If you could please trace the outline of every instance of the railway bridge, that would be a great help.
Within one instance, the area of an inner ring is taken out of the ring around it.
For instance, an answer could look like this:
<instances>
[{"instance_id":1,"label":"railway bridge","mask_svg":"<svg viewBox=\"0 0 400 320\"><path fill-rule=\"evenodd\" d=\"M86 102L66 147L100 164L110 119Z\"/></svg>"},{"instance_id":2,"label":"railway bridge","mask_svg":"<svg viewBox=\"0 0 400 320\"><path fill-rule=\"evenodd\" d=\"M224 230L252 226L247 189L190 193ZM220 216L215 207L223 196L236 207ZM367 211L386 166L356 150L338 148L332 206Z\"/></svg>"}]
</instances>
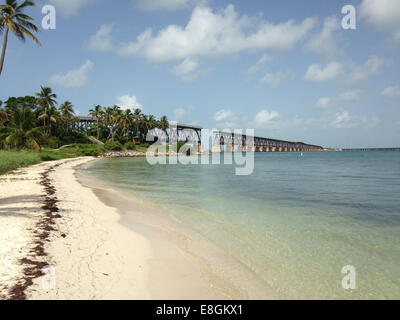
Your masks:
<instances>
[{"instance_id":1,"label":"railway bridge","mask_svg":"<svg viewBox=\"0 0 400 320\"><path fill-rule=\"evenodd\" d=\"M230 152L284 152L323 151L324 147L309 144L302 142L294 142L274 139L256 136L248 136L244 134L240 134L222 131L215 131L213 137L212 152L223 152L221 151Z\"/></svg>"},{"instance_id":2,"label":"railway bridge","mask_svg":"<svg viewBox=\"0 0 400 320\"><path fill-rule=\"evenodd\" d=\"M293 142L268 138L256 136L249 136L245 134L241 134L224 131L212 131L212 143L211 152L284 152L323 151L323 147L300 142ZM198 148L199 152L203 152L202 141L202 134L203 128L197 126L173 123L171 122L170 128L162 133L162 139L167 144L175 143L178 141L184 141L195 144ZM92 125L96 122L92 117L76 117L75 128L79 131L87 134Z\"/></svg>"}]
</instances>

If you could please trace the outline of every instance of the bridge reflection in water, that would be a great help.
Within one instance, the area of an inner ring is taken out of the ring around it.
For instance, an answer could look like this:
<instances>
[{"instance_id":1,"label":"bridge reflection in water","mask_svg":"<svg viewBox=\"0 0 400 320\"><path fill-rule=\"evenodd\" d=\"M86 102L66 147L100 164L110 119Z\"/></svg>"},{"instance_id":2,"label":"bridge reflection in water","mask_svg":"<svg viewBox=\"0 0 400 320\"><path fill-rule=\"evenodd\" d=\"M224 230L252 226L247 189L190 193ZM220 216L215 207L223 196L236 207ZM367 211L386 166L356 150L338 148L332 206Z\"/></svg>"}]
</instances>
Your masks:
<instances>
[{"instance_id":1,"label":"bridge reflection in water","mask_svg":"<svg viewBox=\"0 0 400 320\"><path fill-rule=\"evenodd\" d=\"M304 143L302 142L293 142L262 137L254 136L249 136L242 134L220 131L215 131L213 135L212 152L284 152L323 151L324 147Z\"/></svg>"}]
</instances>

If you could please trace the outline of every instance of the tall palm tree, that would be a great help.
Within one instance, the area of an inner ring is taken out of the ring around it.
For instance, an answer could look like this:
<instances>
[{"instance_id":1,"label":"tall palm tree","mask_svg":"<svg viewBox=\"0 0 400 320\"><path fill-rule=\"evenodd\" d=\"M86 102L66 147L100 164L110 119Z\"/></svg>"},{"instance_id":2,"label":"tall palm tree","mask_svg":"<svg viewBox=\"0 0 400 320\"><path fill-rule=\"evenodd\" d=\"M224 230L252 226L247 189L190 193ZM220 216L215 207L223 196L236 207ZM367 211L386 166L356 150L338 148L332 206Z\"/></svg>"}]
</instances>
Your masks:
<instances>
[{"instance_id":1,"label":"tall palm tree","mask_svg":"<svg viewBox=\"0 0 400 320\"><path fill-rule=\"evenodd\" d=\"M139 130L141 123L143 120L143 115L141 109L135 109L133 113L133 120L135 124L136 134L137 135L139 134Z\"/></svg>"},{"instance_id":2,"label":"tall palm tree","mask_svg":"<svg viewBox=\"0 0 400 320\"><path fill-rule=\"evenodd\" d=\"M123 133L126 134L128 133L131 127L133 120L133 115L130 109L126 109L122 114L120 120L120 124L122 128Z\"/></svg>"},{"instance_id":3,"label":"tall palm tree","mask_svg":"<svg viewBox=\"0 0 400 320\"><path fill-rule=\"evenodd\" d=\"M157 122L155 116L151 115L149 115L145 117L145 123L144 123L148 133L149 129L150 130L155 128L157 124Z\"/></svg>"},{"instance_id":4,"label":"tall palm tree","mask_svg":"<svg viewBox=\"0 0 400 320\"><path fill-rule=\"evenodd\" d=\"M63 128L68 134L71 130L72 124L73 119L75 115L74 109L72 103L69 101L65 101L61 106L60 104L59 111L61 116L60 121L61 119L61 123L56 127Z\"/></svg>"},{"instance_id":5,"label":"tall palm tree","mask_svg":"<svg viewBox=\"0 0 400 320\"><path fill-rule=\"evenodd\" d=\"M57 104L57 95L53 93L51 88L49 87L45 87L41 86L41 90L40 92L35 94L37 98L37 101L39 105L38 112L39 110L39 115L44 121L44 126L46 126L46 121L47 117L41 117L45 114L49 113L49 109Z\"/></svg>"},{"instance_id":6,"label":"tall palm tree","mask_svg":"<svg viewBox=\"0 0 400 320\"><path fill-rule=\"evenodd\" d=\"M109 128L110 132L108 139L110 139L110 137L113 142L119 125L122 113L122 111L119 106L114 105L116 106L106 108L104 116L104 121L107 127Z\"/></svg>"},{"instance_id":7,"label":"tall palm tree","mask_svg":"<svg viewBox=\"0 0 400 320\"><path fill-rule=\"evenodd\" d=\"M65 101L59 108L59 110L61 114L61 116L69 120L74 117L75 114L72 103L69 101Z\"/></svg>"},{"instance_id":8,"label":"tall palm tree","mask_svg":"<svg viewBox=\"0 0 400 320\"><path fill-rule=\"evenodd\" d=\"M47 119L48 121L47 132L48 134L52 133L52 124L56 124L59 117L59 113L56 107L55 106L51 106L45 110L39 117L38 119L40 120L44 120L45 124Z\"/></svg>"},{"instance_id":9,"label":"tall palm tree","mask_svg":"<svg viewBox=\"0 0 400 320\"><path fill-rule=\"evenodd\" d=\"M0 76L3 69L8 41L9 30L16 35L15 36L23 42L25 42L25 38L29 37L39 45L42 45L32 32L40 32L39 28L31 22L33 18L23 13L24 9L30 6L34 6L34 3L31 1L24 1L20 6L16 0L6 0L5 4L0 5L0 33L4 32L3 45L0 60Z\"/></svg>"},{"instance_id":10,"label":"tall palm tree","mask_svg":"<svg viewBox=\"0 0 400 320\"><path fill-rule=\"evenodd\" d=\"M169 142L169 135L167 130L169 127L169 122L167 116L163 116L160 118L159 125L160 129L164 132L167 138L167 142Z\"/></svg>"},{"instance_id":11,"label":"tall palm tree","mask_svg":"<svg viewBox=\"0 0 400 320\"><path fill-rule=\"evenodd\" d=\"M92 119L96 119L97 135L97 139L99 139L100 129L99 123L101 119L102 119L104 114L104 111L102 107L103 106L97 105L94 108L94 109L89 110L89 113L92 118Z\"/></svg>"}]
</instances>

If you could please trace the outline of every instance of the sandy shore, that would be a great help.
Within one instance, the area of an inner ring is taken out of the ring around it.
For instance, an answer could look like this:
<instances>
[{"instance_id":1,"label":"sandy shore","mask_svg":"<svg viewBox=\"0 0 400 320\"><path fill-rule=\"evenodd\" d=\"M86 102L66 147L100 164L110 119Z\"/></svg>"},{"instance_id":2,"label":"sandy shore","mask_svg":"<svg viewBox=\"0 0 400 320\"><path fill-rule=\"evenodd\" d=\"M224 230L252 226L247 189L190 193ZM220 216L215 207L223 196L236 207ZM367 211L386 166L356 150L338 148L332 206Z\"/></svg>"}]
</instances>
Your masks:
<instances>
[{"instance_id":1,"label":"sandy shore","mask_svg":"<svg viewBox=\"0 0 400 320\"><path fill-rule=\"evenodd\" d=\"M44 163L20 170L5 176L0 176L1 193L0 201L0 299L184 299L221 299L272 298L252 275L233 261L224 258L222 253L201 239L189 238L175 228L157 212L142 203L131 198L126 199L114 190L77 180L75 168L79 166L84 171L85 166L96 159L88 157ZM214 255L213 264L207 259ZM195 252L205 252L203 257ZM240 285L236 281L239 277L242 281ZM193 249L201 245L201 250Z\"/></svg>"},{"instance_id":2,"label":"sandy shore","mask_svg":"<svg viewBox=\"0 0 400 320\"><path fill-rule=\"evenodd\" d=\"M0 268L1 272L0 293L2 299L147 299L161 298L168 299L220 298L225 297L214 291L202 276L200 268L193 259L177 248L171 248L166 255L154 259L150 241L119 222L121 217L115 208L105 205L90 188L82 186L77 180L74 173L74 167L93 161L91 157L42 164L23 169L9 175L1 177L0 184L3 192L0 199ZM151 282L149 275L151 268L161 270L152 273L155 277Z\"/></svg>"},{"instance_id":3,"label":"sandy shore","mask_svg":"<svg viewBox=\"0 0 400 320\"><path fill-rule=\"evenodd\" d=\"M118 223L119 216L115 209L106 206L100 202L91 190L83 187L76 181L73 168L94 159L80 158L36 165L2 177L0 182L2 193L0 200L0 268L1 272L0 293L2 298L24 298L24 294L27 299L145 299L150 298L147 288L147 273L146 262L151 254L147 240ZM57 209L53 211L54 220L47 229L43 223L46 218L46 188L54 188ZM55 170L47 173L51 186L43 185L44 174L56 166ZM38 250L42 238L43 250ZM40 273L43 268L48 271Z\"/></svg>"}]
</instances>

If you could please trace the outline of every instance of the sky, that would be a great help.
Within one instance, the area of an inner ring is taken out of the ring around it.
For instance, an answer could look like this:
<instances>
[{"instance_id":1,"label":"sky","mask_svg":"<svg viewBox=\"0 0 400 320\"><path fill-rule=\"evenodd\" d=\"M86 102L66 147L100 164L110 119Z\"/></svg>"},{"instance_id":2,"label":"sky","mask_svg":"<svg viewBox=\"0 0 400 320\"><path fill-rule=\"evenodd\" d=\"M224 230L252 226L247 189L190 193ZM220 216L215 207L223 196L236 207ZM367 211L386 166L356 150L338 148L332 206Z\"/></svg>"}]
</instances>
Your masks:
<instances>
[{"instance_id":1,"label":"sky","mask_svg":"<svg viewBox=\"0 0 400 320\"><path fill-rule=\"evenodd\" d=\"M10 34L4 70L0 78L0 101L9 97L31 95L39 91L41 85L52 87L60 103L68 100L72 102L78 114L85 116L94 105L111 106L116 104L124 108L141 108L144 113L158 116L167 115L170 120L211 129L255 129L256 135L291 141L301 141L326 147L400 147L400 0L333 0L329 1L313 0L117 0L36 0L36 6L27 10L37 25L42 26L42 6L53 5L56 10L56 30L41 30L38 36L42 44L41 48L29 40L24 44ZM356 29L343 29L342 24L342 8L347 4L356 8Z\"/></svg>"}]
</instances>

